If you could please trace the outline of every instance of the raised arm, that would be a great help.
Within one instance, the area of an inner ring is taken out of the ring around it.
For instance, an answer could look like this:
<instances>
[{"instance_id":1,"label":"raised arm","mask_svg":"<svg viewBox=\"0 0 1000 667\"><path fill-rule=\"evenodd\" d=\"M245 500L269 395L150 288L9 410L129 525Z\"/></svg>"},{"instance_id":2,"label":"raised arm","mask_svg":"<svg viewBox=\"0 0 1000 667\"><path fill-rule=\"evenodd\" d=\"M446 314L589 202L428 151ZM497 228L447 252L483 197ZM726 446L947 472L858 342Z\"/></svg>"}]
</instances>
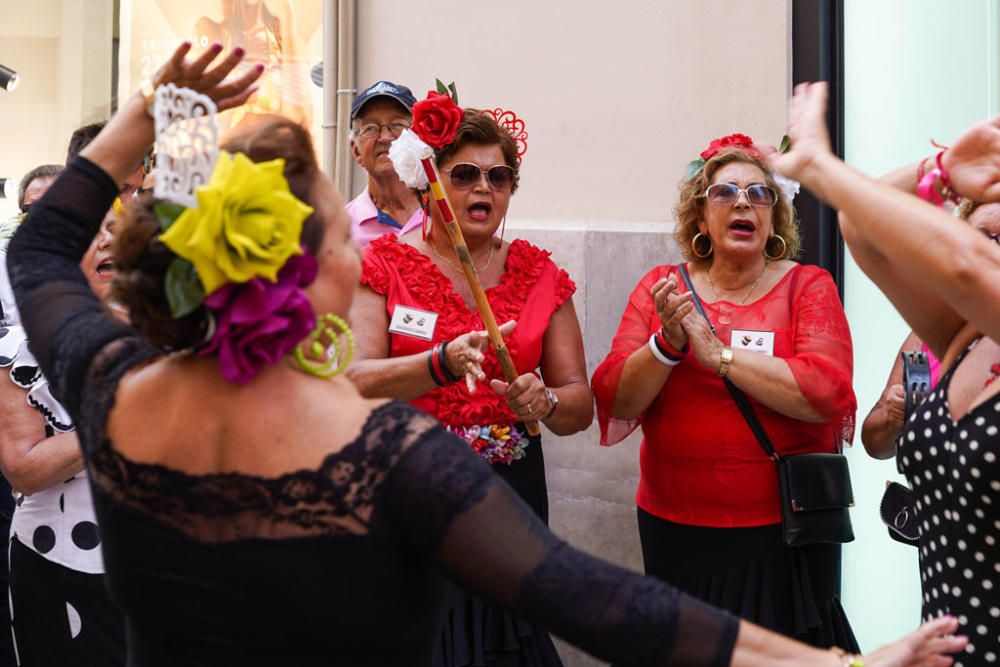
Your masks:
<instances>
[{"instance_id":1,"label":"raised arm","mask_svg":"<svg viewBox=\"0 0 1000 667\"><path fill-rule=\"evenodd\" d=\"M745 622L684 595L664 583L609 564L577 550L553 536L511 489L457 439L435 428L403 454L387 480L386 512L412 548L433 557L456 582L518 612L528 621L546 628L600 658L624 666L684 665L739 666L810 665L836 667L845 663L831 652L805 646ZM964 641L933 638L957 628L957 621L949 618L890 648L894 653L888 658L875 655L864 662L870 667L922 664L917 657L935 651L960 649Z\"/></svg>"},{"instance_id":2,"label":"raised arm","mask_svg":"<svg viewBox=\"0 0 1000 667\"><path fill-rule=\"evenodd\" d=\"M51 386L53 395L68 409L75 421L79 420L80 397L84 379L96 354L112 341L134 334L131 329L110 317L90 289L78 265L127 176L153 142L153 123L146 111L144 96L135 94L94 141L69 166L33 208L8 249L8 269L17 302L34 353ZM220 83L243 55L235 52L210 71L205 69L220 51L214 48L190 64L183 60L191 45L182 45L157 75L155 83L171 83L192 88L215 99L221 109L240 103L254 90L248 86L261 74L255 69L230 84Z\"/></svg>"},{"instance_id":3,"label":"raised arm","mask_svg":"<svg viewBox=\"0 0 1000 667\"><path fill-rule=\"evenodd\" d=\"M981 306L1000 300L1000 248L968 226L956 224L952 215L894 187L874 180L852 169L832 154L824 120L827 92L826 83L798 85L789 107L789 135L792 141L792 151L773 158L777 170L799 180L822 200L841 211L841 230L860 267L871 277L936 356L942 359L966 320L993 340L1000 338L1000 310ZM1000 200L1000 119L972 126L943 156L944 167L949 170L953 186L963 195L983 202ZM938 298L928 303L913 286L912 273L918 268L922 278L919 282ZM951 317L939 307L942 301L957 314ZM866 252L868 248L877 248L877 254Z\"/></svg>"}]
</instances>

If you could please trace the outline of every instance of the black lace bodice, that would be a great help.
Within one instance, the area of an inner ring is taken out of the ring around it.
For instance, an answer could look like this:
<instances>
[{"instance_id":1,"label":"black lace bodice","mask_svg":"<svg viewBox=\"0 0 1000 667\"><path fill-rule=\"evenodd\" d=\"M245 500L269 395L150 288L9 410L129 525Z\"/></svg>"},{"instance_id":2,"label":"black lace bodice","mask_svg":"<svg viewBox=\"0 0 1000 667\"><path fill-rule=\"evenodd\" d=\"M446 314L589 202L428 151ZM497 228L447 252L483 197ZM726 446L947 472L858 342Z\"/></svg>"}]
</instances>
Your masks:
<instances>
[{"instance_id":1,"label":"black lace bodice","mask_svg":"<svg viewBox=\"0 0 1000 667\"><path fill-rule=\"evenodd\" d=\"M128 616L131 659L135 665L243 664L421 665L427 661L441 606L441 573L601 657L623 665L728 665L737 631L737 620L686 597L664 584L594 559L557 539L497 475L433 419L402 403L389 403L373 411L356 440L326 457L321 466L268 479L239 474L192 475L160 465L138 464L120 455L104 433L121 377L160 354L131 329L109 318L89 290L77 265L117 191L107 174L83 158L77 158L31 213L11 244L9 260L12 282L33 349L56 395L70 411L78 430L91 475L110 586Z\"/></svg>"}]
</instances>

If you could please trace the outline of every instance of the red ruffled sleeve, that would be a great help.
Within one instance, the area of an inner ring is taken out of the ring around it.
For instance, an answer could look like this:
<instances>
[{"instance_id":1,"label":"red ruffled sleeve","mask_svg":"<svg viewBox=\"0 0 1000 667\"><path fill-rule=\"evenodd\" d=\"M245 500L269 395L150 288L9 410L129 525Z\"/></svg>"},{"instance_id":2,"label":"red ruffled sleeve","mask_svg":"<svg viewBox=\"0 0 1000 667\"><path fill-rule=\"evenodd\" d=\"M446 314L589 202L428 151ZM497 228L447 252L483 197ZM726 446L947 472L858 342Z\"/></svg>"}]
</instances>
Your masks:
<instances>
[{"instance_id":1,"label":"red ruffled sleeve","mask_svg":"<svg viewBox=\"0 0 1000 667\"><path fill-rule=\"evenodd\" d=\"M653 269L642 278L630 296L608 355L595 371L592 380L592 389L595 395L600 434L600 444L606 446L616 444L633 432L642 422L642 415L635 419L625 420L612 417L612 410L624 366L629 357L642 346L648 344L649 336L656 328L653 322L655 315L655 306L650 292L652 285L662 278L669 276L676 268L672 266L660 266Z\"/></svg>"},{"instance_id":2,"label":"red ruffled sleeve","mask_svg":"<svg viewBox=\"0 0 1000 667\"><path fill-rule=\"evenodd\" d=\"M365 248L362 261L362 272L360 280L361 284L369 287L379 294L388 295L390 287L390 275L385 265L386 257L390 256L391 246L397 242L396 238L391 235L386 235L373 241Z\"/></svg>"},{"instance_id":3,"label":"red ruffled sleeve","mask_svg":"<svg viewBox=\"0 0 1000 667\"><path fill-rule=\"evenodd\" d=\"M792 295L794 309L793 326L795 355L786 360L797 383L804 396L833 430L837 437L848 444L852 443L857 405L852 385L853 373L853 347L848 323L836 287L828 272L813 266L802 266L797 287Z\"/></svg>"}]
</instances>

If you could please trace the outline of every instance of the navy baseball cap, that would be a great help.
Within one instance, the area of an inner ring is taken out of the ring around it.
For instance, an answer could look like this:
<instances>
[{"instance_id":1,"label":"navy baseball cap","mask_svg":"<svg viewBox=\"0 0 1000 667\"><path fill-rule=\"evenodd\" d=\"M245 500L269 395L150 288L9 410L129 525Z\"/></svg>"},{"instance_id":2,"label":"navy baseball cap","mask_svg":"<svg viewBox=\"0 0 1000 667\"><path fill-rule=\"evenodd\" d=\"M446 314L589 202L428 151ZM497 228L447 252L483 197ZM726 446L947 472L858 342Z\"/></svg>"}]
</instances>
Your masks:
<instances>
[{"instance_id":1,"label":"navy baseball cap","mask_svg":"<svg viewBox=\"0 0 1000 667\"><path fill-rule=\"evenodd\" d=\"M410 89L405 86L386 81L379 81L360 93L352 103L350 119L353 121L366 103L377 97L384 96L393 99L402 105L409 111L417 101Z\"/></svg>"}]
</instances>

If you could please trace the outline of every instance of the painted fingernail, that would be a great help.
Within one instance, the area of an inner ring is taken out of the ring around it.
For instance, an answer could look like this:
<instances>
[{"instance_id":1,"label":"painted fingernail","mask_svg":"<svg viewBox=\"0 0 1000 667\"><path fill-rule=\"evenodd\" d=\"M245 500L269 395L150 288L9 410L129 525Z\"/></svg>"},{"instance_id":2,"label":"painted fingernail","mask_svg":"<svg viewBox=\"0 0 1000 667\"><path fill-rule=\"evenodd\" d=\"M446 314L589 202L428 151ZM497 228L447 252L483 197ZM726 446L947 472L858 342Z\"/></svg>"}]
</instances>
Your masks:
<instances>
[{"instance_id":1,"label":"painted fingernail","mask_svg":"<svg viewBox=\"0 0 1000 667\"><path fill-rule=\"evenodd\" d=\"M223 45L217 42L212 45L211 50L215 52L219 52L223 49Z\"/></svg>"},{"instance_id":2,"label":"painted fingernail","mask_svg":"<svg viewBox=\"0 0 1000 667\"><path fill-rule=\"evenodd\" d=\"M242 47L236 47L234 50L234 54L238 56L243 56L245 53L245 49Z\"/></svg>"},{"instance_id":3,"label":"painted fingernail","mask_svg":"<svg viewBox=\"0 0 1000 667\"><path fill-rule=\"evenodd\" d=\"M263 72L266 66L262 63L260 63L255 66L255 70L258 72Z\"/></svg>"},{"instance_id":4,"label":"painted fingernail","mask_svg":"<svg viewBox=\"0 0 1000 667\"><path fill-rule=\"evenodd\" d=\"M183 47L189 47L192 45L191 41L187 40L185 40L182 44Z\"/></svg>"}]
</instances>

